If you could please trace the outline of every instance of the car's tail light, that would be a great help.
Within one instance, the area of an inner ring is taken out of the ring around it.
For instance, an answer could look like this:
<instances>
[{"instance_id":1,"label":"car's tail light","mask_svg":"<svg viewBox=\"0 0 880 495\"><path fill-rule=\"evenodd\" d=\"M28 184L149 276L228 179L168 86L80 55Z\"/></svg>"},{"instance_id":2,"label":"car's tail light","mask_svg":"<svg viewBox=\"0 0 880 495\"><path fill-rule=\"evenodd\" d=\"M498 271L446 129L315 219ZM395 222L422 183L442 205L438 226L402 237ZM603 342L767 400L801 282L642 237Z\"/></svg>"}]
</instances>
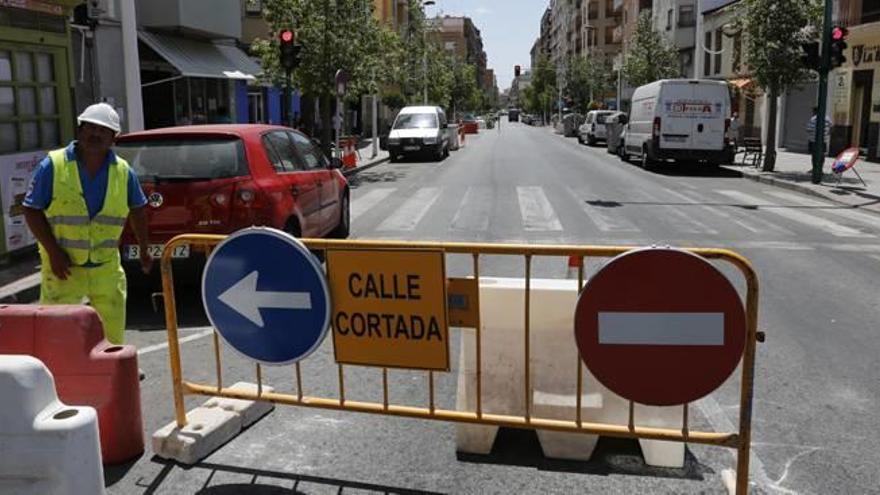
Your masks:
<instances>
[{"instance_id":1,"label":"car's tail light","mask_svg":"<svg viewBox=\"0 0 880 495\"><path fill-rule=\"evenodd\" d=\"M234 206L237 208L261 209L268 204L261 189L253 182L248 181L237 184L234 195Z\"/></svg>"},{"instance_id":2,"label":"car's tail light","mask_svg":"<svg viewBox=\"0 0 880 495\"><path fill-rule=\"evenodd\" d=\"M214 193L211 197L211 202L213 206L223 208L228 207L229 201L229 195L223 192Z\"/></svg>"}]
</instances>

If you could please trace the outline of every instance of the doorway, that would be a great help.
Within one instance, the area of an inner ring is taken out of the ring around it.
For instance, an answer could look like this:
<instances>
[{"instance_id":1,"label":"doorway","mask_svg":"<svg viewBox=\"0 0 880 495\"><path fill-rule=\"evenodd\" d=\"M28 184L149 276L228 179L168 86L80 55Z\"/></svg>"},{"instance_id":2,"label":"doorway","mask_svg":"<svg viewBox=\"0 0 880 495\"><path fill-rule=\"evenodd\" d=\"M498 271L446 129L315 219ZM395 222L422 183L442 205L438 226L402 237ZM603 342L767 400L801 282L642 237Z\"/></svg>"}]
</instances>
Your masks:
<instances>
[{"instance_id":1,"label":"doorway","mask_svg":"<svg viewBox=\"0 0 880 495\"><path fill-rule=\"evenodd\" d=\"M873 78L873 70L863 70L861 71L855 71L853 75L853 82L852 105L851 111L853 127L850 145L862 149L866 152L868 145L868 127L870 119Z\"/></svg>"},{"instance_id":2,"label":"doorway","mask_svg":"<svg viewBox=\"0 0 880 495\"><path fill-rule=\"evenodd\" d=\"M265 107L263 93L260 91L248 93L248 115L249 123L266 123L264 109Z\"/></svg>"}]
</instances>

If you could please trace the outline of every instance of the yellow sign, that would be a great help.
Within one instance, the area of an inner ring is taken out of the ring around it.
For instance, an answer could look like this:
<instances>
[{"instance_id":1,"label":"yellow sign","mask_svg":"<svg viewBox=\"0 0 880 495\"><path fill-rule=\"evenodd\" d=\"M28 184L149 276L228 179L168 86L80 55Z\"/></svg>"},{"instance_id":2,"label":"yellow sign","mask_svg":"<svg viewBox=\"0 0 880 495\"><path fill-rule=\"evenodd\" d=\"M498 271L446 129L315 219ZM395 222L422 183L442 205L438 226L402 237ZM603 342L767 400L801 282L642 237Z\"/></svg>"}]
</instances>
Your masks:
<instances>
[{"instance_id":1,"label":"yellow sign","mask_svg":"<svg viewBox=\"0 0 880 495\"><path fill-rule=\"evenodd\" d=\"M335 355L338 363L414 369L449 370L449 337L446 307L446 288L444 255L442 251L426 250L362 250L332 249L327 252L328 277L333 305L332 319Z\"/></svg>"}]
</instances>

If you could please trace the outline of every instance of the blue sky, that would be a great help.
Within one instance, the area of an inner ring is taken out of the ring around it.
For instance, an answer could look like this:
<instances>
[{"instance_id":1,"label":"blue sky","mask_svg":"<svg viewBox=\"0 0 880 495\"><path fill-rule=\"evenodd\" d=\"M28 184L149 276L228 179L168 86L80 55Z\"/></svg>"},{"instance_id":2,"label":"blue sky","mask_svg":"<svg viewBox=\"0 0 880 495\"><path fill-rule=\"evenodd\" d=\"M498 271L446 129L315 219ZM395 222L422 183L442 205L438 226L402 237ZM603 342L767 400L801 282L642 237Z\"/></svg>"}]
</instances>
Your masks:
<instances>
[{"instance_id":1,"label":"blue sky","mask_svg":"<svg viewBox=\"0 0 880 495\"><path fill-rule=\"evenodd\" d=\"M513 76L513 67L518 64L526 69L530 64L530 49L540 31L540 20L549 2L545 0L436 0L436 5L427 7L427 15L432 17L436 15L464 15L470 17L481 32L488 61L488 67L494 69L500 91L509 88Z\"/></svg>"}]
</instances>

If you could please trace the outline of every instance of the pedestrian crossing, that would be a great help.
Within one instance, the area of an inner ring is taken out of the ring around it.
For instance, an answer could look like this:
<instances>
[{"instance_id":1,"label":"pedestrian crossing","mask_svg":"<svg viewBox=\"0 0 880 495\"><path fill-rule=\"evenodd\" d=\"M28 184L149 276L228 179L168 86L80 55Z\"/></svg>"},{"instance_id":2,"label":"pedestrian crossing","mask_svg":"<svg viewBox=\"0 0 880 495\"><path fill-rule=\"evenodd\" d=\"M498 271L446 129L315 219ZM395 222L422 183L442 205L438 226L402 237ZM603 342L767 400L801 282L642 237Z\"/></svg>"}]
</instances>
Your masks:
<instances>
[{"instance_id":1,"label":"pedestrian crossing","mask_svg":"<svg viewBox=\"0 0 880 495\"><path fill-rule=\"evenodd\" d=\"M683 241L697 245L736 245L747 247L799 251L818 246L834 246L855 251L880 243L880 216L827 203L792 193L774 190L745 192L731 189L668 188L660 186L647 190L641 189L617 193L613 200L599 199L586 187L522 185L481 186L433 185L422 187L375 187L353 196L351 216L355 233L359 237L386 237L460 240L470 234L486 233L482 238L537 242L541 239L562 242L630 241L649 242ZM842 244L848 240L859 243Z\"/></svg>"}]
</instances>

